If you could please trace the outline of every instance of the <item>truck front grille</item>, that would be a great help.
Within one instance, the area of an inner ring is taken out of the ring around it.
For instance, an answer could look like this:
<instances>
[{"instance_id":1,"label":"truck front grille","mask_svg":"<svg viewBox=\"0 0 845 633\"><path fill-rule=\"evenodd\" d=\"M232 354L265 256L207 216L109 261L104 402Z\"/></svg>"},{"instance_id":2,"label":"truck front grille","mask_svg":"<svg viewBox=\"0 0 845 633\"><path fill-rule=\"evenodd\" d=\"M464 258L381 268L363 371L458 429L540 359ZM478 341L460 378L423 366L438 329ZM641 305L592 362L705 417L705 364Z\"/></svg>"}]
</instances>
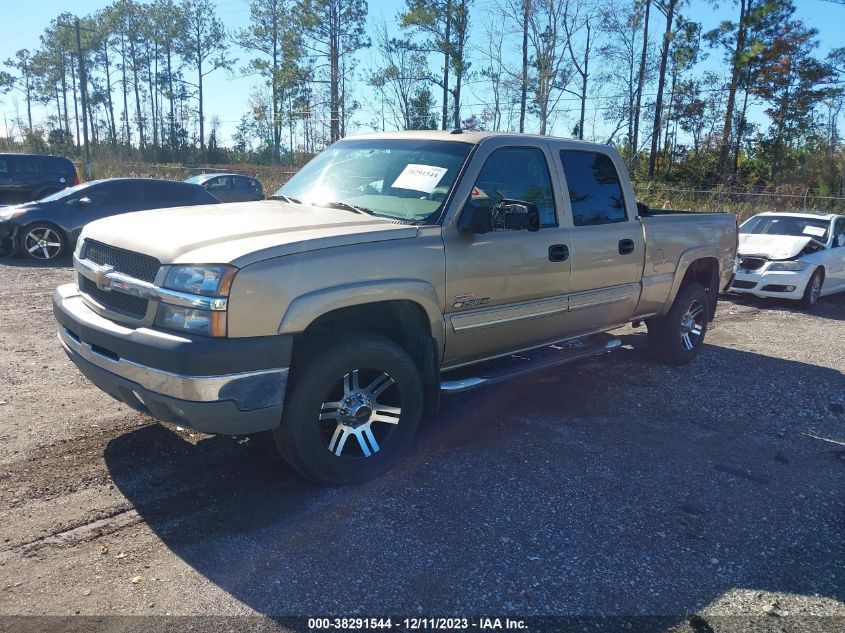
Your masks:
<instances>
[{"instance_id":1,"label":"truck front grille","mask_svg":"<svg viewBox=\"0 0 845 633\"><path fill-rule=\"evenodd\" d=\"M98 264L111 266L116 271L137 279L153 283L161 266L159 260L154 257L107 245L95 240L86 239L82 247L80 257Z\"/></svg>"},{"instance_id":2,"label":"truck front grille","mask_svg":"<svg viewBox=\"0 0 845 633\"><path fill-rule=\"evenodd\" d=\"M94 282L85 277L80 275L80 291L90 297L99 304L109 310L134 318L143 319L147 313L148 300L118 291L105 291L98 288Z\"/></svg>"}]
</instances>

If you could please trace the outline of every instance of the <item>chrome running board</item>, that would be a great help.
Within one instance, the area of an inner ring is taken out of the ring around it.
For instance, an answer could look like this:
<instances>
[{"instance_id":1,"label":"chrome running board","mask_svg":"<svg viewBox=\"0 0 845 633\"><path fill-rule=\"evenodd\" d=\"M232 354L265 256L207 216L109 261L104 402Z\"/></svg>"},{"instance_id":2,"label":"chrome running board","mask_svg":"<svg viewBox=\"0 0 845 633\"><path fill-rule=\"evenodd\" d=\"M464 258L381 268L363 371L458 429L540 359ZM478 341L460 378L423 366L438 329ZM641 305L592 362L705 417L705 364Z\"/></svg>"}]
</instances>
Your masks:
<instances>
[{"instance_id":1,"label":"chrome running board","mask_svg":"<svg viewBox=\"0 0 845 633\"><path fill-rule=\"evenodd\" d=\"M621 340L608 334L595 334L584 337L569 340L484 362L466 367L444 372L441 381L441 392L448 394L458 393L520 377L538 371L607 352L621 345Z\"/></svg>"}]
</instances>

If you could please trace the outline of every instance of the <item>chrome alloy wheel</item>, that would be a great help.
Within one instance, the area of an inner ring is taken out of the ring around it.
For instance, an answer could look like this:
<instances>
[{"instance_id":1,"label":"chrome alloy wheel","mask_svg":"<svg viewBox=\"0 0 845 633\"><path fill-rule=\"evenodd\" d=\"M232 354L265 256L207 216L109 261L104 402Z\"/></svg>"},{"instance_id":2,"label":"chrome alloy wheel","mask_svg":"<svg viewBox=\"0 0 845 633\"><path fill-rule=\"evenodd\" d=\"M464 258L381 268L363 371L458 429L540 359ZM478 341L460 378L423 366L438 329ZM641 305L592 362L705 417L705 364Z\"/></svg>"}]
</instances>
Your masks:
<instances>
[{"instance_id":1,"label":"chrome alloy wheel","mask_svg":"<svg viewBox=\"0 0 845 633\"><path fill-rule=\"evenodd\" d=\"M362 370L354 369L345 374L342 381L342 395L338 401L324 402L321 406L319 418L327 449L336 456L364 458L372 457L388 441L400 419L401 411L399 392L395 385L394 379L384 372L370 372L374 376L367 376L368 381L365 387L361 386ZM352 436L357 440L357 447L348 441ZM336 393L340 393L339 384Z\"/></svg>"},{"instance_id":2,"label":"chrome alloy wheel","mask_svg":"<svg viewBox=\"0 0 845 633\"><path fill-rule=\"evenodd\" d=\"M62 245L60 237L53 229L46 227L38 227L29 231L24 238L24 247L33 258L47 260L52 259L57 256L61 249Z\"/></svg>"},{"instance_id":3,"label":"chrome alloy wheel","mask_svg":"<svg viewBox=\"0 0 845 633\"><path fill-rule=\"evenodd\" d=\"M704 305L696 300L691 303L686 312L681 318L681 326L680 328L682 344L686 350L692 350L699 341L703 331L706 315Z\"/></svg>"}]
</instances>

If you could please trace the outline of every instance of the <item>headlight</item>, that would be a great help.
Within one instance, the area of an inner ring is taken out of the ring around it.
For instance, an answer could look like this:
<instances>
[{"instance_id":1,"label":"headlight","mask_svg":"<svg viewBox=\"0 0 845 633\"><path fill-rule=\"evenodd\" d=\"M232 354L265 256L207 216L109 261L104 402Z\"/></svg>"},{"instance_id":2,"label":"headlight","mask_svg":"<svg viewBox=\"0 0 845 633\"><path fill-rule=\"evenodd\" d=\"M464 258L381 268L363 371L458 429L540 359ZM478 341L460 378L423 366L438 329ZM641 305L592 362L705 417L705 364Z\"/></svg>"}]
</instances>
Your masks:
<instances>
[{"instance_id":1,"label":"headlight","mask_svg":"<svg viewBox=\"0 0 845 633\"><path fill-rule=\"evenodd\" d=\"M163 303L159 305L156 321L156 325L163 328L207 336L218 337L225 337L227 333L227 313L223 311L215 311L190 308Z\"/></svg>"},{"instance_id":2,"label":"headlight","mask_svg":"<svg viewBox=\"0 0 845 633\"><path fill-rule=\"evenodd\" d=\"M23 209L19 209L10 208L6 209L0 209L0 221L7 221L25 214L27 210Z\"/></svg>"},{"instance_id":3,"label":"headlight","mask_svg":"<svg viewBox=\"0 0 845 633\"><path fill-rule=\"evenodd\" d=\"M210 300L206 299L202 301L209 309L176 305L165 299L159 306L156 318L156 325L162 328L213 337L227 337L227 304L226 297L228 297L237 268L229 265L177 265L170 268L162 286L167 289L188 294L215 298Z\"/></svg>"},{"instance_id":4,"label":"headlight","mask_svg":"<svg viewBox=\"0 0 845 633\"><path fill-rule=\"evenodd\" d=\"M780 262L775 262L770 264L768 271L801 271L807 268L810 264L800 261L784 261Z\"/></svg>"},{"instance_id":5,"label":"headlight","mask_svg":"<svg viewBox=\"0 0 845 633\"><path fill-rule=\"evenodd\" d=\"M177 291L206 296L227 296L237 268L227 265L178 265L171 268L163 285L166 288Z\"/></svg>"}]
</instances>

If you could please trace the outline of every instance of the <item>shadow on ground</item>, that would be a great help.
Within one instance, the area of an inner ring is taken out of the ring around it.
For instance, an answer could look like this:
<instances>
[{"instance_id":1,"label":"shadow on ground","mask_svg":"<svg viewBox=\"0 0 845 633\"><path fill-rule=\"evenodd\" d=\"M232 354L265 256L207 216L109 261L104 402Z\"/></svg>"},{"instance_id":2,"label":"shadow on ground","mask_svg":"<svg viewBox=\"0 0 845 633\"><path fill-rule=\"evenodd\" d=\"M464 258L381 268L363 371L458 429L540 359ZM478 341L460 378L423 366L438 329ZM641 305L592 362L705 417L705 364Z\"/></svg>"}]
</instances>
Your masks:
<instances>
[{"instance_id":1,"label":"shadow on ground","mask_svg":"<svg viewBox=\"0 0 845 633\"><path fill-rule=\"evenodd\" d=\"M18 268L58 268L71 267L73 264L72 255L68 254L51 260L41 260L27 259L17 256L5 254L0 254L0 265Z\"/></svg>"},{"instance_id":2,"label":"shadow on ground","mask_svg":"<svg viewBox=\"0 0 845 633\"><path fill-rule=\"evenodd\" d=\"M720 296L720 300L737 305L747 306L763 310L774 310L840 321L845 321L845 292L836 294L830 295L821 298L816 306L810 310L804 309L795 301L773 298L759 298L752 295L746 295L731 293Z\"/></svg>"},{"instance_id":3,"label":"shadow on ground","mask_svg":"<svg viewBox=\"0 0 845 633\"><path fill-rule=\"evenodd\" d=\"M325 490L302 481L280 461L267 437L206 439L193 446L159 425L147 426L112 440L104 455L115 483L167 546L201 574L256 611L273 616L296 615L432 616L461 614L578 615L680 615L693 612L735 588L824 596L845 601L845 541L842 537L845 467L841 446L818 439L842 430L842 374L831 369L708 345L697 363L677 370L656 365L645 359L643 335L630 335L621 350L592 361L445 401L441 415L426 426L411 457L389 475L359 486ZM788 383L804 384L806 393L784 393Z\"/></svg>"}]
</instances>

